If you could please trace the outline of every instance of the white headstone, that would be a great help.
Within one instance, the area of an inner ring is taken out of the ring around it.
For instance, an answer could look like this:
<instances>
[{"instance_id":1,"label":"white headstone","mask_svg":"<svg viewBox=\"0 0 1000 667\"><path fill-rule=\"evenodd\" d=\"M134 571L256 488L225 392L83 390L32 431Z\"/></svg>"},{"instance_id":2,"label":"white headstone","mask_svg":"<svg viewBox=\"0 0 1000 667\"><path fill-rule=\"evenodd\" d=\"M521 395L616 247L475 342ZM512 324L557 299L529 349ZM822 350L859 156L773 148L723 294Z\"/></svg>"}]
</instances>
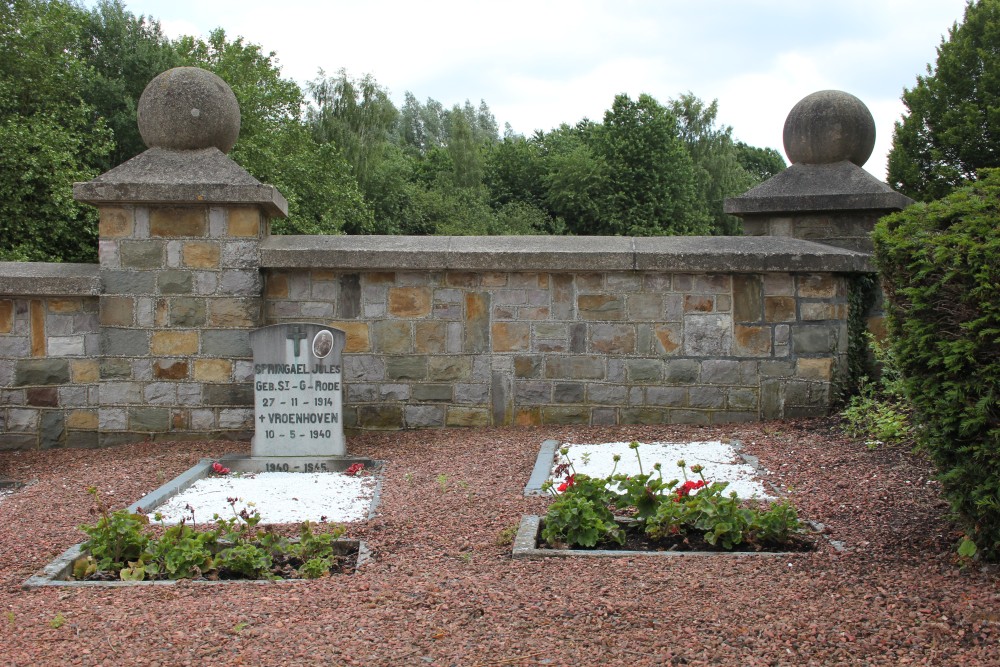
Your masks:
<instances>
[{"instance_id":1,"label":"white headstone","mask_svg":"<svg viewBox=\"0 0 1000 667\"><path fill-rule=\"evenodd\" d=\"M346 456L342 418L342 380L341 357L347 335L340 330L313 323L294 323L268 326L251 332L250 341L254 358L255 420L256 431L252 446L252 456Z\"/></svg>"}]
</instances>

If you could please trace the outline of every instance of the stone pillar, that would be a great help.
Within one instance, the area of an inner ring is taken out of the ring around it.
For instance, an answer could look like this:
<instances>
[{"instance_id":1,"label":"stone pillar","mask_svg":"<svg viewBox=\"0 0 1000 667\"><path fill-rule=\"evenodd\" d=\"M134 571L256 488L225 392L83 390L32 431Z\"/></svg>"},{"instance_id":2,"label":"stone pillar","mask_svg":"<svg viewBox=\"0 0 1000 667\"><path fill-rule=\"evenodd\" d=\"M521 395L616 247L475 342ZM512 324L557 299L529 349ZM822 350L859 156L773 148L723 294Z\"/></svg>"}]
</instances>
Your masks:
<instances>
[{"instance_id":1,"label":"stone pillar","mask_svg":"<svg viewBox=\"0 0 1000 667\"><path fill-rule=\"evenodd\" d=\"M100 217L100 302L101 350L99 393L99 428L101 445L145 438L246 438L253 430L252 358L248 333L262 324L262 281L259 268L260 246L270 218L287 215L287 202L274 187L261 184L225 155L239 137L239 107L229 86L214 74L197 68L175 68L158 76L146 87L138 106L139 129L149 150L91 181L74 185L74 198L98 206Z\"/></svg>"},{"instance_id":2,"label":"stone pillar","mask_svg":"<svg viewBox=\"0 0 1000 667\"><path fill-rule=\"evenodd\" d=\"M744 233L749 236L784 236L819 242L829 245L868 252L872 249L870 235L878 219L914 203L911 199L893 190L861 168L870 156L875 142L875 124L870 112L858 98L845 92L828 90L814 93L804 98L789 112L784 126L783 141L787 156L792 164L789 168L742 195L725 200L725 212L743 218Z\"/></svg>"}]
</instances>

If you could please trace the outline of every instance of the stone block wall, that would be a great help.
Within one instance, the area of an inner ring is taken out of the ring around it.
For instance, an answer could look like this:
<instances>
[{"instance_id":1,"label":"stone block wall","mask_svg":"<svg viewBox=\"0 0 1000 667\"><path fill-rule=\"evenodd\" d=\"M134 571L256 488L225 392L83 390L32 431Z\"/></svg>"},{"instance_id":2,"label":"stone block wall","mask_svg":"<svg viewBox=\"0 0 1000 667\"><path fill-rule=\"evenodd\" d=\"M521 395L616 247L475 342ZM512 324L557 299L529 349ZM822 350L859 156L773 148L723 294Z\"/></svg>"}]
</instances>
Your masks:
<instances>
[{"instance_id":1,"label":"stone block wall","mask_svg":"<svg viewBox=\"0 0 1000 667\"><path fill-rule=\"evenodd\" d=\"M502 258L481 271L438 269L417 248L392 258L408 267L390 271L373 253L368 258L379 270L279 267L266 268L265 323L312 321L343 329L348 335L344 358L345 426L375 429L527 424L718 423L827 413L838 374L845 369L847 346L847 272L818 271L705 272L649 270L502 270ZM594 265L584 257L575 257L582 267Z\"/></svg>"},{"instance_id":2,"label":"stone block wall","mask_svg":"<svg viewBox=\"0 0 1000 667\"><path fill-rule=\"evenodd\" d=\"M100 296L101 353L100 368L100 441L105 444L145 437L249 437L253 427L252 393L252 356L249 346L249 331L260 325L262 282L258 268L260 239L266 222L259 207L192 205L164 206L125 205L100 207L100 264L103 290Z\"/></svg>"},{"instance_id":3,"label":"stone block wall","mask_svg":"<svg viewBox=\"0 0 1000 667\"><path fill-rule=\"evenodd\" d=\"M96 289L96 270L76 265L57 265L46 267L45 276L24 275L11 280L12 264L3 264L0 269L4 276L4 289L0 289L0 449L63 446L92 446L97 444L99 359L100 339L97 296L90 293ZM52 290L51 280L55 276L57 281L71 283Z\"/></svg>"},{"instance_id":4,"label":"stone block wall","mask_svg":"<svg viewBox=\"0 0 1000 667\"><path fill-rule=\"evenodd\" d=\"M713 423L826 414L846 363L849 279L871 268L866 254L788 238L567 239L556 237L487 238L263 237L266 219L259 206L102 206L100 266L20 264L0 265L0 447L93 446L140 439L250 437L253 427L252 357L248 340L251 329L272 323L317 322L346 331L344 423L350 429L379 429L552 424Z\"/></svg>"}]
</instances>

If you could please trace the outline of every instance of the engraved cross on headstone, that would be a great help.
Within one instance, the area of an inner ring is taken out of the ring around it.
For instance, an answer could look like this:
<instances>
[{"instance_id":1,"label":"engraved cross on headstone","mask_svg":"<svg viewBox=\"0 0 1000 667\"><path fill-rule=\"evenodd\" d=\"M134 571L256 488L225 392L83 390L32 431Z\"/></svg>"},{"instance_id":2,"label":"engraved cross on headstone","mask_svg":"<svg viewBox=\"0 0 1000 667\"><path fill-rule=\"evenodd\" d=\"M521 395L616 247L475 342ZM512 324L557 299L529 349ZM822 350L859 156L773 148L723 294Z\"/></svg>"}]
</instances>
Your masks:
<instances>
[{"instance_id":1,"label":"engraved cross on headstone","mask_svg":"<svg viewBox=\"0 0 1000 667\"><path fill-rule=\"evenodd\" d=\"M294 357L300 357L300 344L302 340L308 337L305 331L299 326L294 326L289 331L287 338L294 341Z\"/></svg>"}]
</instances>

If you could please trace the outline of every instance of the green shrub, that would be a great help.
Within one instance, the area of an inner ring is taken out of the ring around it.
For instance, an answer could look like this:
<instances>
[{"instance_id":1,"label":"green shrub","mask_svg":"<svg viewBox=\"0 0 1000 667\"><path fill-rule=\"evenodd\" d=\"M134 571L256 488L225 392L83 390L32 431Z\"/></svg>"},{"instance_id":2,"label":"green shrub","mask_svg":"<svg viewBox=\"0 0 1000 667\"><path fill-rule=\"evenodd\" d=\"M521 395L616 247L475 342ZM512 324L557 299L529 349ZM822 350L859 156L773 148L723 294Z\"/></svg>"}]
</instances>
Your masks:
<instances>
[{"instance_id":1,"label":"green shrub","mask_svg":"<svg viewBox=\"0 0 1000 667\"><path fill-rule=\"evenodd\" d=\"M1000 230L1000 170L984 170L979 180L932 204L919 204L881 220L874 233L876 262L882 276L889 319L890 341L917 424L919 443L928 451L937 468L944 492L964 532L985 559L1000 560Z\"/></svg>"},{"instance_id":2,"label":"green shrub","mask_svg":"<svg viewBox=\"0 0 1000 667\"><path fill-rule=\"evenodd\" d=\"M877 340L870 332L863 337L878 364L877 380L872 380L866 375L858 380L856 393L849 399L847 407L840 413L845 422L844 430L852 436L865 438L871 448L884 443L897 443L912 440L914 436L910 419L911 407L905 395L905 387L895 356L886 344Z\"/></svg>"}]
</instances>

